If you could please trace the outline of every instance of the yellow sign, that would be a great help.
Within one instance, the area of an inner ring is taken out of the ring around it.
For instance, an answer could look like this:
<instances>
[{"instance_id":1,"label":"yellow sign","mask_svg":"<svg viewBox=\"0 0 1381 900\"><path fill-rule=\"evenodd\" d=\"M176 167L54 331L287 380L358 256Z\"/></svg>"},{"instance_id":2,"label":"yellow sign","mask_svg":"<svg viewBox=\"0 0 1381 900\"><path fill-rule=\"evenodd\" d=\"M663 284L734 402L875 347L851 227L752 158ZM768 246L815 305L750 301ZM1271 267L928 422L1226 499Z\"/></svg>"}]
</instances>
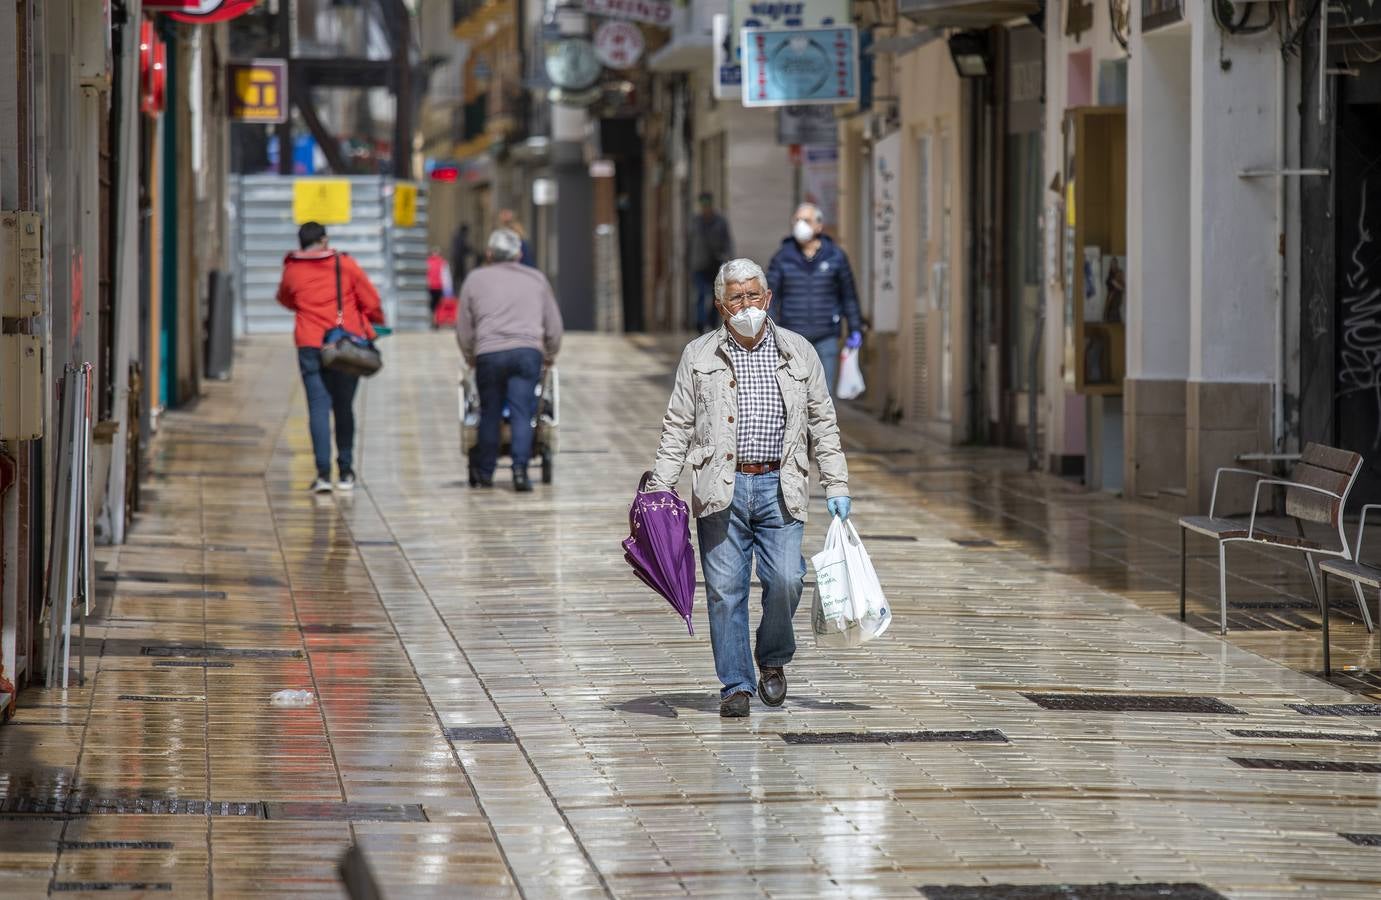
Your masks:
<instances>
[{"instance_id":1,"label":"yellow sign","mask_svg":"<svg viewBox=\"0 0 1381 900\"><path fill-rule=\"evenodd\" d=\"M293 181L293 212L294 222L299 225L309 221L314 221L324 225L347 223L351 221L351 184L348 180L305 178Z\"/></svg>"},{"instance_id":2,"label":"yellow sign","mask_svg":"<svg viewBox=\"0 0 1381 900\"><path fill-rule=\"evenodd\" d=\"M250 63L230 64L228 68L231 86L230 106L231 117L236 120L262 123L281 123L287 119L287 98L288 74L286 61L281 60L256 60Z\"/></svg>"},{"instance_id":3,"label":"yellow sign","mask_svg":"<svg viewBox=\"0 0 1381 900\"><path fill-rule=\"evenodd\" d=\"M417 200L418 190L417 185L398 182L395 186L394 199L394 224L399 227L415 227L417 216Z\"/></svg>"}]
</instances>

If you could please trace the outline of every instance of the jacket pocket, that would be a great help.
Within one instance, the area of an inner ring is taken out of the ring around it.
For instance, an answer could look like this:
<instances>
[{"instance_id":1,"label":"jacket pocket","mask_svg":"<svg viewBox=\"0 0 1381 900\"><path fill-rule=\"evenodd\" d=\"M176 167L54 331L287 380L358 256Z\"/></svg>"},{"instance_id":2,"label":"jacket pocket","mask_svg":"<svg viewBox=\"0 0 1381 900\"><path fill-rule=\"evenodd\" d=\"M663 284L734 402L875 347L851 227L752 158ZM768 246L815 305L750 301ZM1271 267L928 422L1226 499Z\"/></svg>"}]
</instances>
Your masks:
<instances>
[{"instance_id":1,"label":"jacket pocket","mask_svg":"<svg viewBox=\"0 0 1381 900\"><path fill-rule=\"evenodd\" d=\"M711 445L694 446L688 451L687 458L687 463L694 469L700 469L713 456L715 448Z\"/></svg>"}]
</instances>

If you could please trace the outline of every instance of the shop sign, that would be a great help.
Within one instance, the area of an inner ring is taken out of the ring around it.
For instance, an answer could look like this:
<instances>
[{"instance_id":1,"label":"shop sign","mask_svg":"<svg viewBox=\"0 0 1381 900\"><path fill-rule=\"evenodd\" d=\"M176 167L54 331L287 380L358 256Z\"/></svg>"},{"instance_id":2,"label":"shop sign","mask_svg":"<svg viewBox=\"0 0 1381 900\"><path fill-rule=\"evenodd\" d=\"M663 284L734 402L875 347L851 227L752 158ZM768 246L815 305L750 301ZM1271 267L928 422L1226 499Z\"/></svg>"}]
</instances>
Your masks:
<instances>
[{"instance_id":1,"label":"shop sign","mask_svg":"<svg viewBox=\"0 0 1381 900\"><path fill-rule=\"evenodd\" d=\"M872 284L873 302L872 323L874 330L881 332L897 332L900 322L899 266L898 261L900 217L898 213L902 143L901 132L895 132L874 145L872 181L873 191L873 259Z\"/></svg>"},{"instance_id":2,"label":"shop sign","mask_svg":"<svg viewBox=\"0 0 1381 900\"><path fill-rule=\"evenodd\" d=\"M393 210L394 225L401 228L410 228L415 226L417 222L417 212L418 188L416 184L400 182L394 185Z\"/></svg>"},{"instance_id":3,"label":"shop sign","mask_svg":"<svg viewBox=\"0 0 1381 900\"><path fill-rule=\"evenodd\" d=\"M857 29L853 26L834 28L765 30L745 27L741 34L744 51L742 96L745 107L769 107L799 104L837 104L857 101Z\"/></svg>"},{"instance_id":4,"label":"shop sign","mask_svg":"<svg viewBox=\"0 0 1381 900\"><path fill-rule=\"evenodd\" d=\"M799 2L762 2L758 0L733 0L724 35L715 37L715 53L719 55L721 44L728 60L721 66L717 61L715 76L716 97L738 96L742 77L740 40L741 30L747 27L767 29L806 28L848 25L851 21L849 0L803 0Z\"/></svg>"},{"instance_id":5,"label":"shop sign","mask_svg":"<svg viewBox=\"0 0 1381 900\"><path fill-rule=\"evenodd\" d=\"M817 105L793 105L780 107L777 114L777 144L782 145L801 144L835 146L838 141L837 122L834 111L827 106Z\"/></svg>"},{"instance_id":6,"label":"shop sign","mask_svg":"<svg viewBox=\"0 0 1381 900\"><path fill-rule=\"evenodd\" d=\"M257 4L258 0L144 0L142 7L145 11L166 13L176 21L205 24L226 21L236 18L250 11Z\"/></svg>"},{"instance_id":7,"label":"shop sign","mask_svg":"<svg viewBox=\"0 0 1381 900\"><path fill-rule=\"evenodd\" d=\"M227 66L230 83L230 115L232 119L249 122L278 124L286 121L288 114L288 66L284 59L258 59L247 63L232 63Z\"/></svg>"},{"instance_id":8,"label":"shop sign","mask_svg":"<svg viewBox=\"0 0 1381 900\"><path fill-rule=\"evenodd\" d=\"M626 21L608 21L599 26L594 35L594 45L597 58L607 67L613 69L626 69L635 64L643 54L645 44L642 32L638 26Z\"/></svg>"},{"instance_id":9,"label":"shop sign","mask_svg":"<svg viewBox=\"0 0 1381 900\"><path fill-rule=\"evenodd\" d=\"M314 221L324 225L345 224L351 222L351 184L348 180L338 179L304 178L295 180L293 184L293 216L295 224L303 224L309 221Z\"/></svg>"},{"instance_id":10,"label":"shop sign","mask_svg":"<svg viewBox=\"0 0 1381 900\"><path fill-rule=\"evenodd\" d=\"M665 27L669 25L674 14L674 9L670 0L584 0L585 12L610 18L651 24Z\"/></svg>"},{"instance_id":11,"label":"shop sign","mask_svg":"<svg viewBox=\"0 0 1381 900\"><path fill-rule=\"evenodd\" d=\"M712 88L714 99L738 98L741 94L741 67L738 63L736 53L736 40L732 46L729 38L731 17L725 14L717 14L712 17L712 47L713 57Z\"/></svg>"}]
</instances>

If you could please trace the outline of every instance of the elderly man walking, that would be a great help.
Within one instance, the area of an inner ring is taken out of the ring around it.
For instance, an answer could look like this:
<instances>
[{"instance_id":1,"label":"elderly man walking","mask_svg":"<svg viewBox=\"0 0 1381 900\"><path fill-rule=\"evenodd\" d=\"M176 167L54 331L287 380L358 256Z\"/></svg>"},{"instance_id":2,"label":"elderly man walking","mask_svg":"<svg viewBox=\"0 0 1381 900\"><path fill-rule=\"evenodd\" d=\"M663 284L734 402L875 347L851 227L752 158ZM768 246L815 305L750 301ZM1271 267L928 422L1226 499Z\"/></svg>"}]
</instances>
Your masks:
<instances>
[{"instance_id":1,"label":"elderly man walking","mask_svg":"<svg viewBox=\"0 0 1381 900\"><path fill-rule=\"evenodd\" d=\"M697 520L702 565L706 581L712 648L721 690L720 716L747 717L753 691L769 706L781 706L788 692L785 670L796 652L792 620L799 603L806 569L801 546L809 494L809 451L813 448L831 516L849 517L848 472L823 368L809 340L767 319L773 296L761 267L742 257L723 264L714 281L715 305L723 322L719 328L691 342L683 352L665 417L650 488L669 491L678 481L687 461L693 469L692 509ZM749 639L750 572L755 563L762 592L762 612L754 646Z\"/></svg>"},{"instance_id":2,"label":"elderly man walking","mask_svg":"<svg viewBox=\"0 0 1381 900\"><path fill-rule=\"evenodd\" d=\"M507 229L497 229L488 238L486 254L491 264L472 270L460 288L457 339L465 361L475 373L481 410L474 464L479 486L492 487L499 449L503 410L506 402L510 413L512 473L515 492L531 492L533 488L528 472L533 442L532 422L536 405L535 388L541 377L544 361L553 362L559 350L563 331L562 318L549 282L541 270L522 264L523 241L516 233Z\"/></svg>"},{"instance_id":3,"label":"elderly man walking","mask_svg":"<svg viewBox=\"0 0 1381 900\"><path fill-rule=\"evenodd\" d=\"M839 341L841 326L849 335L847 346L856 348L862 344L862 322L853 275L847 256L823 231L823 217L818 207L809 203L799 206L793 217L792 234L785 238L769 264L768 285L777 299L776 319L781 325L799 332L811 342L824 367L827 386L832 395L836 384L840 352Z\"/></svg>"}]
</instances>

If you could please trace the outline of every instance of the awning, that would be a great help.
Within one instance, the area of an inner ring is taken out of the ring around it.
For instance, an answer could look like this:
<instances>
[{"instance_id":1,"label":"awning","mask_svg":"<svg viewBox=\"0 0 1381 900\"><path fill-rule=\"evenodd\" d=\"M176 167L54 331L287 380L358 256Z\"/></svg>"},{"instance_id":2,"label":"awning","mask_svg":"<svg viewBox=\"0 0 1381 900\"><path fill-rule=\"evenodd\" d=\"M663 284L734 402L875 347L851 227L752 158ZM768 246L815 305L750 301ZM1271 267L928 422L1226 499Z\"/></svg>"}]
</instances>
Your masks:
<instances>
[{"instance_id":1,"label":"awning","mask_svg":"<svg viewBox=\"0 0 1381 900\"><path fill-rule=\"evenodd\" d=\"M1002 24L1013 19L1023 18L1039 11L1041 7L1041 0L899 0L899 12L912 20L930 27L981 28Z\"/></svg>"}]
</instances>

